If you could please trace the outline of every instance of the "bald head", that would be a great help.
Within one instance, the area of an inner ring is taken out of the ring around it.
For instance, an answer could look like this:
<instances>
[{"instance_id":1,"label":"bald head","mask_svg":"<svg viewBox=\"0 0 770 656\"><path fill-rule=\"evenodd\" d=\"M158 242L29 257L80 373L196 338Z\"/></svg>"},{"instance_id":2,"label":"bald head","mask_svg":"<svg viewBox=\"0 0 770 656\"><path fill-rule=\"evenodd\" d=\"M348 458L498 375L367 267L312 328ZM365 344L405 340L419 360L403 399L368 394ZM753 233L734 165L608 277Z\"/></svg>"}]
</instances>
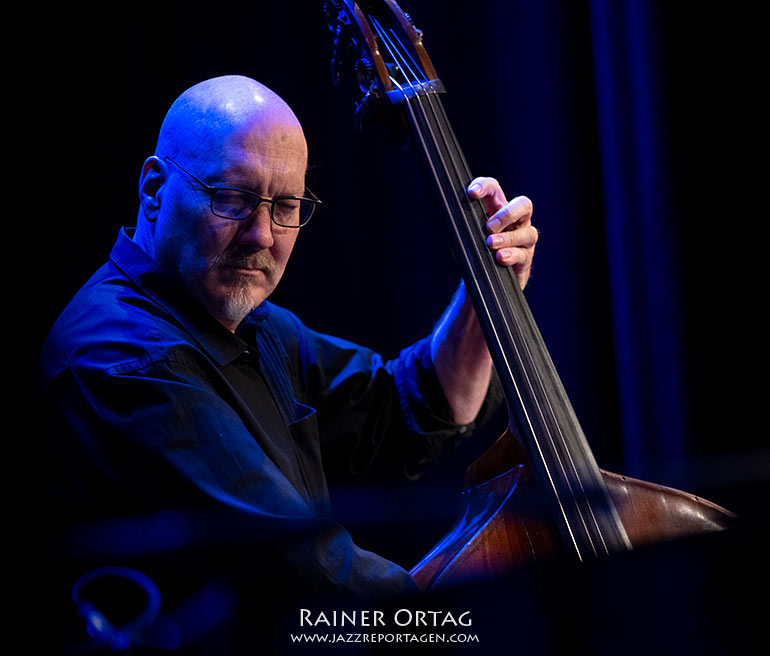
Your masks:
<instances>
[{"instance_id":1,"label":"bald head","mask_svg":"<svg viewBox=\"0 0 770 656\"><path fill-rule=\"evenodd\" d=\"M295 141L300 137L304 143L301 125L293 112L284 100L266 86L250 78L236 75L228 75L205 80L184 91L171 106L162 124L156 148L156 155L180 158L186 161L200 157L204 153L218 153L228 141L242 139L252 132L257 136L268 134Z\"/></svg>"}]
</instances>

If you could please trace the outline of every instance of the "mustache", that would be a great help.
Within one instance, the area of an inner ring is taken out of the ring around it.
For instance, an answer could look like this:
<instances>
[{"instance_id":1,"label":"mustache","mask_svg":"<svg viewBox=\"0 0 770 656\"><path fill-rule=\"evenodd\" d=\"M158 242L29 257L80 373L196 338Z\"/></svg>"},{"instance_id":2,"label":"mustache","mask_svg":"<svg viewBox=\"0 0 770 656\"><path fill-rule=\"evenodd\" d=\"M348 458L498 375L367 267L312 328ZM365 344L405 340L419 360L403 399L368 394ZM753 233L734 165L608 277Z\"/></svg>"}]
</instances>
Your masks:
<instances>
[{"instance_id":1,"label":"mustache","mask_svg":"<svg viewBox=\"0 0 770 656\"><path fill-rule=\"evenodd\" d=\"M233 267L249 269L258 269L262 270L269 276L275 272L276 268L276 263L274 258L268 250L262 250L255 252L248 252L241 250L235 250L231 251L226 251L215 257L210 264L212 268L229 267Z\"/></svg>"}]
</instances>

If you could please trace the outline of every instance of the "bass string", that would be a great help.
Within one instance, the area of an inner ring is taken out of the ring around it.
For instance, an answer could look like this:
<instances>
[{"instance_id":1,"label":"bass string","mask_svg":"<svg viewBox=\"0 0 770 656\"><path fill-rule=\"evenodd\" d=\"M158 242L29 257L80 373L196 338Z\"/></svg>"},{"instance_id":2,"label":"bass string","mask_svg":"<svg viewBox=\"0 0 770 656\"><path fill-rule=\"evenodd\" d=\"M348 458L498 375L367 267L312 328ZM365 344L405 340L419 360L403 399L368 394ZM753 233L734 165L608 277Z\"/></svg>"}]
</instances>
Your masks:
<instances>
[{"instance_id":1,"label":"bass string","mask_svg":"<svg viewBox=\"0 0 770 656\"><path fill-rule=\"evenodd\" d=\"M598 553L593 535L597 536L599 548L607 554L606 542L592 506L588 501L584 477L572 454L579 456L585 468L591 452L581 443L581 433L576 421L572 427L574 438L570 441L563 430L573 422L566 418L566 425L559 419L553 401L558 401L569 418L568 401L553 391L562 388L517 281L509 271L496 269L493 275L502 281L504 273L509 273L512 284L507 287L501 282L502 303L496 285L487 285L499 307L506 305L508 312L501 315L503 331L507 334L508 342L516 357L524 386L529 392L530 404L519 404L520 412L524 415L545 476L549 480L559 507L563 509L562 496L566 497L573 510L571 517L581 525L593 553ZM439 126L438 132L452 140L459 162L468 168L439 98L432 94L426 98ZM556 486L549 462L559 472L561 484ZM486 219L486 212L480 218L474 217L471 225L480 226ZM535 429L528 409L531 405L533 414L539 421L539 430ZM574 543L574 537L568 519L562 511L570 538ZM591 460L586 473L590 473L596 464ZM544 445L549 445L549 456L544 455ZM552 379L546 380L545 373L550 373ZM511 382L516 385L515 376ZM489 254L483 251L482 257ZM565 490L564 496L559 490Z\"/></svg>"},{"instance_id":2,"label":"bass string","mask_svg":"<svg viewBox=\"0 0 770 656\"><path fill-rule=\"evenodd\" d=\"M545 403L548 407L550 416L574 475L580 483L580 475L573 459L571 449L567 448L567 439L563 432L560 424L556 419L556 413L552 405L550 396L545 391L547 386L542 377L540 368L534 364L536 360L530 348L531 342L540 346L541 358L549 358L533 319L528 312L521 296L513 289L514 300L521 300L520 311L511 313L511 318L521 338L516 340L509 330L510 342L516 349L520 343L527 354L527 361L532 364L528 370L522 367L524 375L536 380ZM459 167L463 169L467 180L471 180L471 173L442 104L435 93L426 93L425 98L431 109L435 122L438 127L437 132L442 135L448 151L457 153L454 162L459 162ZM473 226L478 227L486 218L486 214L481 210L482 214L481 219L474 217ZM539 403L538 407L544 426L546 421ZM530 339L524 339L523 335L525 327L530 335ZM415 67L419 69L408 51L406 51ZM480 203L476 203L471 209L480 209ZM498 290L493 286L489 286L493 294ZM409 67L414 77L418 77ZM506 321L505 327L510 327ZM457 184L462 184L461 179ZM558 452L554 452L558 458Z\"/></svg>"},{"instance_id":3,"label":"bass string","mask_svg":"<svg viewBox=\"0 0 770 656\"><path fill-rule=\"evenodd\" d=\"M403 87L392 75L391 82L401 93L410 114L422 147L428 156L427 160L448 214L452 215L452 208L440 176L434 165L434 158L430 157L430 151L411 104L408 92ZM419 76L412 71L408 63L402 56L378 21L374 17L370 19L381 40L386 46L393 59L399 62L400 66L406 77L412 72L413 80L408 83L411 88L418 86L425 91L425 84L420 80ZM443 156L439 150L437 159L442 164L446 177L455 185L449 185L449 190L452 194L452 199L456 205L460 203L455 194L455 187L463 182L458 180L452 181L450 171ZM435 138L435 133L430 127L428 117L422 104L418 102L418 105L432 135L434 144L439 145L439 140ZM485 303L486 299L482 297L481 302ZM496 340L500 341L496 334Z\"/></svg>"},{"instance_id":4,"label":"bass string","mask_svg":"<svg viewBox=\"0 0 770 656\"><path fill-rule=\"evenodd\" d=\"M524 302L520 291L515 283L510 294L506 294L506 299L512 303L518 302L518 311L510 310L511 323L505 323L513 347L517 349L520 344L526 354L526 359L520 358L522 373L527 377L531 391L535 387L530 381L536 380L542 402L536 402L542 420L541 425L552 428L558 436L558 441L563 448L564 457L568 461L574 477L581 485L581 489L584 491L577 466L572 456L572 449L567 447L567 439L563 432L561 424L556 418L557 414L552 404L551 397L545 390L550 386L544 381L540 366L534 364L537 360L531 349L532 345L537 346L543 365L548 358L547 351L542 343L542 339ZM440 100L432 94L427 98L439 126L439 132L449 137L455 150L458 154L458 160L467 172L468 179L470 179L470 173ZM547 407L551 422L549 425L543 412L543 403ZM513 327L517 328L519 339L514 338ZM559 449L554 449L554 455L560 459ZM529 367L525 368L523 362L529 363ZM568 485L569 480L562 466ZM530 337L525 338L525 331ZM496 292L495 287L490 290Z\"/></svg>"},{"instance_id":5,"label":"bass string","mask_svg":"<svg viewBox=\"0 0 770 656\"><path fill-rule=\"evenodd\" d=\"M410 87L415 90L415 99L438 155L438 159L448 179L458 185L463 185L462 174L470 181L470 173L451 129L442 128L442 121L449 125L442 106L429 85L425 83L414 69L420 69L407 49L399 42L400 48L396 46L376 19L372 19L373 25L391 56L400 68ZM527 417L535 444L555 495L575 549L580 557L580 550L575 540L568 516L564 509L559 492L554 481L526 408L523 404L522 409ZM541 424L545 429L551 444L556 439L560 440L562 448L569 461L574 476L585 495L581 477L573 460L558 422L554 421L558 434L556 438L551 434L550 425L545 419L543 410L535 394L531 394L542 420ZM419 126L409 95L399 83L391 75L391 81L400 91L411 115L426 154L430 154ZM544 384L540 377L537 367L521 367L529 386L533 388L532 376L544 392ZM437 171L433 167L432 158L428 157L433 175L437 182L448 211L451 211ZM527 341L510 339L511 343L518 352L517 343L522 343L527 351L529 362L533 361ZM591 534L585 525L586 519L578 504L576 510L589 538ZM559 449L551 449L564 473L564 466L559 453ZM448 157L449 164L442 153L441 144L448 153L457 153L456 158ZM556 419L547 394L543 394L552 418ZM462 204L455 191L453 195L462 215ZM594 517L593 523L602 541L601 530ZM497 333L497 327L492 324L492 329L495 333L495 339L500 343L500 337ZM480 222L474 221L470 224L478 230ZM433 118L429 117L425 107L426 101ZM489 289L495 294L495 287L488 284ZM524 362L520 353L517 353L520 363ZM520 333L522 329L518 322L516 326ZM516 386L516 391L521 401L521 394ZM402 52L412 60L411 65ZM591 540L591 545L596 553L596 548ZM398 40L397 35L392 34L393 39ZM517 323L517 318L513 314L513 321ZM511 364L505 363L509 370ZM570 488L569 479L565 477ZM589 505L589 513L593 515Z\"/></svg>"},{"instance_id":6,"label":"bass string","mask_svg":"<svg viewBox=\"0 0 770 656\"><path fill-rule=\"evenodd\" d=\"M599 506L606 523L604 530L596 514L595 502L590 502L586 482L593 493L604 488L601 474L576 418L521 289L515 280L508 290L504 289L506 302L510 303L509 312L510 322L505 322L512 346L517 350L520 343L528 359L522 362L521 372L532 391L534 379L541 397L532 396L536 408L540 415L552 458L558 466L569 498L572 502L577 520L583 527L591 549L595 555L600 552L611 553L604 533L608 530L617 536L614 540L618 548L629 548L630 543L612 502L606 492L595 499L605 499ZM440 132L452 140L460 162L468 170L462 151L440 100L434 92L426 97L437 117ZM554 400L564 414L564 421L558 420ZM542 458L541 442L534 433L533 438ZM566 427L571 427L571 440L563 433ZM543 414L544 406L548 411L550 424ZM514 338L513 326L518 330L519 339ZM543 466L547 471L547 464L543 461ZM580 461L579 467L574 457Z\"/></svg>"},{"instance_id":7,"label":"bass string","mask_svg":"<svg viewBox=\"0 0 770 656\"><path fill-rule=\"evenodd\" d=\"M591 481L591 490L604 489L601 475L570 406L527 304L511 273L505 270L511 276L512 289L503 291L506 301L519 303L518 311L509 306L509 321L504 318L500 323L509 330L509 337L522 366L521 372L532 391L532 378L537 381L542 398L550 413L552 424L548 424L543 414L543 403L533 396L533 402L538 411L551 448L551 459L555 461L561 471L563 484L574 507L575 515L584 528L591 550L597 554L597 543L604 553L610 553L603 530L609 530L616 534L615 541L617 547L630 548L630 543L612 502L605 493L606 507L602 507L602 517L606 517L606 529L602 529L593 504L589 501L584 479ZM420 81L426 77L415 72L422 70L394 32L393 35L401 49L388 45L395 58L401 53L406 53L412 64L402 55L399 60L406 77L411 73L410 85L418 85L424 92L415 96L442 163L446 167L435 132L441 135L457 176L450 186L451 191L464 185L457 168L464 169L467 181L471 179L470 172L439 98L430 85ZM562 403L568 424L573 424L575 435L570 448L550 399L545 387L562 389ZM460 215L465 221L466 229L480 229L486 215L480 203L471 204L471 209L481 213L470 221L460 205ZM531 436L540 455L545 476L558 496L536 433L532 431ZM525 369L516 343L521 343L527 354L530 369ZM480 240L472 240L469 245L474 247L479 259L488 253L479 249ZM432 128L424 107L426 101L430 108L436 128ZM533 345L543 361L538 367L530 349ZM545 383L540 367L549 372L554 380ZM573 457L574 448L585 471L583 475ZM513 324L519 331L520 340L515 340L510 329ZM415 127L419 130L413 110L409 107ZM574 535L567 523L570 539L574 542ZM526 327L530 336L525 339L522 331ZM495 296L496 287L491 285L488 290ZM554 441L551 431L555 429L558 439ZM570 474L565 470L564 461L568 462ZM387 34L380 28L383 39L387 40ZM404 93L405 100L409 106L409 95ZM499 272L496 268L495 274L500 282ZM556 496L557 501L562 509L561 499ZM531 419L526 418L531 430ZM526 407L521 405L522 412L526 412ZM517 388L515 393L522 398Z\"/></svg>"},{"instance_id":8,"label":"bass string","mask_svg":"<svg viewBox=\"0 0 770 656\"><path fill-rule=\"evenodd\" d=\"M509 330L512 345L518 352L517 343L521 343L528 358L529 368L523 368L522 373L532 390L532 379L538 383L542 401L533 396L535 405L540 414L552 454L560 469L577 517L584 528L591 550L596 554L600 551L606 554L611 553L604 533L611 531L615 548L623 549L630 548L630 542L615 508L606 491L595 499L603 499L598 508L590 500L585 484L589 481L592 494L604 489L603 479L564 391L550 357L521 290L514 280L509 292L505 294L505 300L519 307L510 308L510 323L504 322L509 329L513 326L519 331L520 340L514 339L513 333ZM443 137L451 139L459 162L465 168L469 181L470 173L443 106L435 92L426 95ZM547 392L545 388L559 390L555 399L566 414L566 422L573 427L574 438L568 441L552 404L552 393ZM548 409L552 423L548 425L542 412L544 404ZM595 511L600 509L604 521L604 530ZM540 364L536 365L537 358L533 356L532 348L539 354ZM537 448L541 449L537 435L533 435ZM582 462L580 467L576 464L575 455ZM551 379L547 382L544 376L550 373ZM569 476L565 469L565 460L570 471ZM558 438L554 441L552 429ZM525 339L524 330L529 334Z\"/></svg>"},{"instance_id":9,"label":"bass string","mask_svg":"<svg viewBox=\"0 0 770 656\"><path fill-rule=\"evenodd\" d=\"M391 81L401 93L412 118L419 139L424 150L428 156L427 160L448 213L453 213L438 171L434 168L434 159L430 157L430 150L426 142L418 121L410 102L409 94L397 80L391 76ZM401 53L406 52L402 44L400 52L391 41L386 32L375 18L371 18L372 22L381 39L386 46L393 59L399 61L400 67L407 78L411 72L412 80L408 82L410 87L418 86L427 93L425 83L421 81L419 76L411 70L411 67ZM461 201L456 197L455 188L463 184L457 171L457 164L453 162L453 167L456 179L452 180L451 171L439 149L440 140L436 138L435 132L430 125L430 121L418 95L417 96L418 104L438 153L438 159L442 165L446 176L450 181L448 188L452 195L452 199L457 206L461 208ZM487 301L482 296L482 302ZM445 146L448 141L444 139ZM496 330L495 326L491 327Z\"/></svg>"}]
</instances>

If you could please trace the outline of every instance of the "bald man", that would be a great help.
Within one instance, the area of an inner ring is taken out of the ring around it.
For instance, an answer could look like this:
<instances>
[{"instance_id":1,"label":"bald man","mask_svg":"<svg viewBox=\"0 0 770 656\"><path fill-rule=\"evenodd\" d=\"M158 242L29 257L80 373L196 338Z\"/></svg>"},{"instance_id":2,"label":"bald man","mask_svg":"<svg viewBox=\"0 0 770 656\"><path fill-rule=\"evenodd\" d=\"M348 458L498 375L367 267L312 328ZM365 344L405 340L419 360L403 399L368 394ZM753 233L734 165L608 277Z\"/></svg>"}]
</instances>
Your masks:
<instances>
[{"instance_id":1,"label":"bald man","mask_svg":"<svg viewBox=\"0 0 770 656\"><path fill-rule=\"evenodd\" d=\"M139 184L140 205L135 229L122 229L108 261L77 294L53 327L41 357L44 398L53 425L51 480L70 549L92 549L83 527L114 518L147 518L172 509L181 527L181 549L217 542L242 545L247 553L270 555L250 562L255 580L276 573L308 594L340 592L368 599L413 591L415 587L405 569L357 547L332 517L321 456L329 444L359 473L388 462L412 478L437 456L444 442L469 432L501 402L495 386L490 386L491 361L477 321L462 287L434 331L389 362L367 349L308 329L295 315L267 301L282 276L301 228L319 202L305 187L307 144L294 112L274 93L254 80L233 75L204 81L183 93L172 105L162 125L154 154L143 163ZM508 202L493 178L478 178L467 192L485 203L490 214L488 243L501 265L513 266L522 286L527 282L537 233L531 225L531 204L523 196ZM147 534L140 550L162 549L158 536ZM100 542L106 555L116 546Z\"/></svg>"}]
</instances>

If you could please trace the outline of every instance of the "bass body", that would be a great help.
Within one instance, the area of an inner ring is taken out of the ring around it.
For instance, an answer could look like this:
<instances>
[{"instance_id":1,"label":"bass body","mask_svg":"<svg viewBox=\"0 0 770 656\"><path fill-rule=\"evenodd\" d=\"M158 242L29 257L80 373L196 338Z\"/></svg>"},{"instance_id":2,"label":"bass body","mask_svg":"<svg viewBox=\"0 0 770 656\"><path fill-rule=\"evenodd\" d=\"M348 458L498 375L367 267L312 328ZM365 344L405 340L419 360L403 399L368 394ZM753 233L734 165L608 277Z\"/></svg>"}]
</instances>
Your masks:
<instances>
[{"instance_id":1,"label":"bass body","mask_svg":"<svg viewBox=\"0 0 770 656\"><path fill-rule=\"evenodd\" d=\"M489 579L510 573L517 569L569 555L562 544L535 481L528 474L517 439L507 430L490 449L467 470L462 510L455 525L410 572L419 586L426 590L478 579ZM620 518L633 549L657 543L724 530L733 526L737 518L732 512L710 501L680 490L606 471L600 470L604 486ZM518 462L504 471L505 466L514 462Z\"/></svg>"}]
</instances>

